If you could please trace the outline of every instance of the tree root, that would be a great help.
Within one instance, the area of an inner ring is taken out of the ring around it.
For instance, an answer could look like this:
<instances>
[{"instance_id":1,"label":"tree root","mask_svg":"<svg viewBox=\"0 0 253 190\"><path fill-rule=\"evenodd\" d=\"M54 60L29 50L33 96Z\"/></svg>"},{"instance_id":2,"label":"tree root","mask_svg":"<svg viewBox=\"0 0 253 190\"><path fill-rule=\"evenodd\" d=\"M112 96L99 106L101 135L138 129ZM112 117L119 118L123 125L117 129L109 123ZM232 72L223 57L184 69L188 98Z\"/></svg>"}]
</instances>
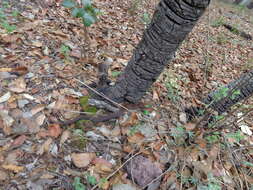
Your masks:
<instances>
[{"instance_id":1,"label":"tree root","mask_svg":"<svg viewBox=\"0 0 253 190\"><path fill-rule=\"evenodd\" d=\"M246 33L243 31L241 31L235 27L228 24L223 24L224 27L233 33L240 36L245 39L248 40L252 40L252 36L251 35Z\"/></svg>"},{"instance_id":2,"label":"tree root","mask_svg":"<svg viewBox=\"0 0 253 190\"><path fill-rule=\"evenodd\" d=\"M124 114L124 111L123 110L119 110L121 111L111 113L106 115L97 115L95 116L91 115L93 116L86 114L82 114L75 118L71 120L63 121L59 123L62 126L66 126L76 123L78 121L83 120L87 120L91 121L95 123L108 121L112 119L116 119L120 117Z\"/></svg>"}]
</instances>

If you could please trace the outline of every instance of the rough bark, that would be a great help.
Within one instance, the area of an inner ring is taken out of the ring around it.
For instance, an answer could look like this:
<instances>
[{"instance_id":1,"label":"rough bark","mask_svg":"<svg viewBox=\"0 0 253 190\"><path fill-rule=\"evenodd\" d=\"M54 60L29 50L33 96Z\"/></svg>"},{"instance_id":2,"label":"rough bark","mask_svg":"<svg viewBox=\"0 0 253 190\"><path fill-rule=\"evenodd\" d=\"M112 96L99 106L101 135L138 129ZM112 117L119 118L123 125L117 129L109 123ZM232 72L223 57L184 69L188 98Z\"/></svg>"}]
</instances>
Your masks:
<instances>
[{"instance_id":1,"label":"rough bark","mask_svg":"<svg viewBox=\"0 0 253 190\"><path fill-rule=\"evenodd\" d=\"M227 89L224 97L221 97L222 93L221 94L221 90L217 90L209 94L205 100L204 101L205 104L210 105L211 108L215 110L219 113L221 114L221 113L225 112L231 107L242 100L252 96L253 92L253 70L252 70L247 73L243 74L240 78L234 81L233 81L223 88Z\"/></svg>"},{"instance_id":2,"label":"rough bark","mask_svg":"<svg viewBox=\"0 0 253 190\"><path fill-rule=\"evenodd\" d=\"M126 100L134 103L139 101L168 64L173 57L176 51L182 42L190 32L209 4L211 0L161 0L154 14L152 21L145 31L142 39L137 47L134 51L133 55L128 64L114 86L108 88L100 89L103 93L113 100L119 102Z\"/></svg>"}]
</instances>

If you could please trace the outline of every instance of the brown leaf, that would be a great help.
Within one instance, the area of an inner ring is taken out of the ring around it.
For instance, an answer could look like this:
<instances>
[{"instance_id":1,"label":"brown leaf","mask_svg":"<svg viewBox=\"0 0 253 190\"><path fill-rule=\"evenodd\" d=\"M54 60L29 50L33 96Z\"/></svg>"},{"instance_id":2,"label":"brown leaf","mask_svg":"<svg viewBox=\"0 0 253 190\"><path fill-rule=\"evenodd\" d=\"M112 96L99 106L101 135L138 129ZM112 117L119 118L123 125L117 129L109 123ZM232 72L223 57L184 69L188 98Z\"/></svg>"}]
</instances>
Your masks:
<instances>
[{"instance_id":1,"label":"brown leaf","mask_svg":"<svg viewBox=\"0 0 253 190\"><path fill-rule=\"evenodd\" d=\"M48 126L48 135L51 137L55 138L59 137L59 136L62 132L62 130L59 125L60 124L52 124Z\"/></svg>"},{"instance_id":2,"label":"brown leaf","mask_svg":"<svg viewBox=\"0 0 253 190\"><path fill-rule=\"evenodd\" d=\"M94 153L72 153L71 156L73 162L76 167L81 168L88 166L91 162L96 156L96 154Z\"/></svg>"},{"instance_id":3,"label":"brown leaf","mask_svg":"<svg viewBox=\"0 0 253 190\"><path fill-rule=\"evenodd\" d=\"M131 143L136 143L134 144L138 143L141 143L145 137L143 134L139 133L135 133L135 134L128 137L128 141Z\"/></svg>"},{"instance_id":4,"label":"brown leaf","mask_svg":"<svg viewBox=\"0 0 253 190\"><path fill-rule=\"evenodd\" d=\"M67 139L69 138L71 134L69 130L66 130L62 133L60 141L60 145L61 145L66 142Z\"/></svg>"},{"instance_id":5,"label":"brown leaf","mask_svg":"<svg viewBox=\"0 0 253 190\"><path fill-rule=\"evenodd\" d=\"M38 150L37 153L38 155L42 155L44 152L48 152L50 148L50 144L51 145L53 141L52 138L50 138L46 140L43 144L38 146Z\"/></svg>"},{"instance_id":6,"label":"brown leaf","mask_svg":"<svg viewBox=\"0 0 253 190\"><path fill-rule=\"evenodd\" d=\"M138 123L138 117L136 112L132 112L128 118L124 121L121 123L122 128L123 127L127 127L135 125Z\"/></svg>"},{"instance_id":7,"label":"brown leaf","mask_svg":"<svg viewBox=\"0 0 253 190\"><path fill-rule=\"evenodd\" d=\"M4 181L8 179L8 174L5 172L1 170L0 171L0 181Z\"/></svg>"},{"instance_id":8,"label":"brown leaf","mask_svg":"<svg viewBox=\"0 0 253 190\"><path fill-rule=\"evenodd\" d=\"M13 141L12 146L14 148L21 146L25 141L27 138L27 136L23 135L22 135L18 137Z\"/></svg>"},{"instance_id":9,"label":"brown leaf","mask_svg":"<svg viewBox=\"0 0 253 190\"><path fill-rule=\"evenodd\" d=\"M112 164L108 161L102 158L96 158L91 162L96 165L97 164L104 165L110 168L112 168Z\"/></svg>"},{"instance_id":10,"label":"brown leaf","mask_svg":"<svg viewBox=\"0 0 253 190\"><path fill-rule=\"evenodd\" d=\"M14 92L20 93L26 91L26 83L24 79L25 78L19 78L9 84L9 89Z\"/></svg>"},{"instance_id":11,"label":"brown leaf","mask_svg":"<svg viewBox=\"0 0 253 190\"><path fill-rule=\"evenodd\" d=\"M14 171L12 172L18 173L24 170L24 167L22 166L20 166L9 164L5 165L2 165L2 169L3 168L7 170Z\"/></svg>"}]
</instances>

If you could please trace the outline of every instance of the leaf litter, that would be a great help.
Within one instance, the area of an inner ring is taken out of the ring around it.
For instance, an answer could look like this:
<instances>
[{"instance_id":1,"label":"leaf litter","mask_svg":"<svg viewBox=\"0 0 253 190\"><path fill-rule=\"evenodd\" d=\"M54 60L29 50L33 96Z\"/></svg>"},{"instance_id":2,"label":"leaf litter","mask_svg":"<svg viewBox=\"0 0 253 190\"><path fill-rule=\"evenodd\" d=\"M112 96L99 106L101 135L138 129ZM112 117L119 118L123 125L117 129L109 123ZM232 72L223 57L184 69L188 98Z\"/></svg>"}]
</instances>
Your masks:
<instances>
[{"instance_id":1,"label":"leaf litter","mask_svg":"<svg viewBox=\"0 0 253 190\"><path fill-rule=\"evenodd\" d=\"M252 169L253 116L251 111L248 115L241 114L245 110L240 110L240 123L236 113L228 120L234 120L233 125L228 121L218 129L199 128L196 122L188 122L183 109L190 106L198 106L203 96L217 87L227 83L252 68L253 53L252 42L240 38L217 24L219 20L236 23L248 33L252 35L252 14L229 4L214 2L176 54L172 64L162 75L142 101L143 105L116 121L95 124L84 120L66 127L59 125L59 121L73 118L80 113L79 97L88 95L88 91L75 80L77 78L88 84L97 80L97 66L105 62L110 64L109 73L113 81L126 65L141 37L145 24L141 18L152 14L157 1L151 0L145 1L94 1L95 5L104 13L99 16L99 22L88 28L88 36L84 31L79 20L71 17L61 5L61 1L18 1L10 0L5 4L4 12L9 23L16 26L16 30L6 33L6 29L0 27L0 83L0 181L1 187L9 189L15 184L22 189L32 188L51 189L71 189L75 181L90 189L139 189L149 184L149 189L207 189L212 187L218 189L250 189L253 180ZM252 108L252 98L243 105ZM15 17L8 14L17 10L19 15Z\"/></svg>"}]
</instances>

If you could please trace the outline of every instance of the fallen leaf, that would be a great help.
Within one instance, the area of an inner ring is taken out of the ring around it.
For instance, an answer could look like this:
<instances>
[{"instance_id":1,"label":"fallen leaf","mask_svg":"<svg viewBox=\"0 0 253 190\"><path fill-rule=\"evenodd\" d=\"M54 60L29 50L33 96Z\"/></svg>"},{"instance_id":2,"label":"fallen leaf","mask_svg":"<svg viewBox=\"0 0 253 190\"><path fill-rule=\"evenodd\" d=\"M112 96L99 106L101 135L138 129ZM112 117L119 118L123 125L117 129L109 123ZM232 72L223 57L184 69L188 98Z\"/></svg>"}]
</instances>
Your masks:
<instances>
[{"instance_id":1,"label":"fallen leaf","mask_svg":"<svg viewBox=\"0 0 253 190\"><path fill-rule=\"evenodd\" d=\"M60 146L64 143L65 143L68 138L69 138L71 134L69 130L66 130L62 133L60 141Z\"/></svg>"},{"instance_id":2,"label":"fallen leaf","mask_svg":"<svg viewBox=\"0 0 253 190\"><path fill-rule=\"evenodd\" d=\"M8 165L2 165L2 169L3 168L7 170L10 170L16 173L18 173L24 170L24 167L23 166L19 166L10 164Z\"/></svg>"},{"instance_id":3,"label":"fallen leaf","mask_svg":"<svg viewBox=\"0 0 253 190\"><path fill-rule=\"evenodd\" d=\"M11 96L11 94L12 93L8 92L6 93L2 96L0 98L0 103L2 103L8 101Z\"/></svg>"},{"instance_id":4,"label":"fallen leaf","mask_svg":"<svg viewBox=\"0 0 253 190\"><path fill-rule=\"evenodd\" d=\"M0 171L0 181L4 181L8 179L8 174L5 172L1 170Z\"/></svg>"},{"instance_id":5,"label":"fallen leaf","mask_svg":"<svg viewBox=\"0 0 253 190\"><path fill-rule=\"evenodd\" d=\"M96 165L97 164L105 165L110 168L112 168L112 164L108 161L102 158L96 158L91 162Z\"/></svg>"},{"instance_id":6,"label":"fallen leaf","mask_svg":"<svg viewBox=\"0 0 253 190\"><path fill-rule=\"evenodd\" d=\"M47 139L41 146L40 144L37 152L38 155L42 155L44 153L49 151L50 147L50 145L51 145L53 141L52 138Z\"/></svg>"},{"instance_id":7,"label":"fallen leaf","mask_svg":"<svg viewBox=\"0 0 253 190\"><path fill-rule=\"evenodd\" d=\"M25 91L26 91L26 83L24 79L25 78L21 78L21 77L19 78L14 81L10 83L8 87L9 87L9 91L10 90L17 93L21 93Z\"/></svg>"},{"instance_id":8,"label":"fallen leaf","mask_svg":"<svg viewBox=\"0 0 253 190\"><path fill-rule=\"evenodd\" d=\"M72 153L71 156L73 162L76 167L81 168L88 166L91 162L96 156L96 154L94 153Z\"/></svg>"},{"instance_id":9,"label":"fallen leaf","mask_svg":"<svg viewBox=\"0 0 253 190\"><path fill-rule=\"evenodd\" d=\"M144 135L138 132L137 132L133 135L127 137L129 138L127 138L130 143L135 143L133 144L140 143L141 143L145 137Z\"/></svg>"},{"instance_id":10,"label":"fallen leaf","mask_svg":"<svg viewBox=\"0 0 253 190\"><path fill-rule=\"evenodd\" d=\"M58 124L52 124L48 126L48 135L51 137L55 138L59 137L59 136L62 132L62 130Z\"/></svg>"},{"instance_id":11,"label":"fallen leaf","mask_svg":"<svg viewBox=\"0 0 253 190\"><path fill-rule=\"evenodd\" d=\"M34 106L30 112L32 116L38 113L43 110L44 110L45 106L46 105L40 104L38 105L35 106L35 108Z\"/></svg>"},{"instance_id":12,"label":"fallen leaf","mask_svg":"<svg viewBox=\"0 0 253 190\"><path fill-rule=\"evenodd\" d=\"M127 127L136 125L138 122L138 117L136 112L132 112L129 117L122 121L120 124L122 127Z\"/></svg>"},{"instance_id":13,"label":"fallen leaf","mask_svg":"<svg viewBox=\"0 0 253 190\"><path fill-rule=\"evenodd\" d=\"M13 141L12 146L12 148L15 148L20 146L24 143L27 138L27 136L23 135L22 135L18 137Z\"/></svg>"}]
</instances>

